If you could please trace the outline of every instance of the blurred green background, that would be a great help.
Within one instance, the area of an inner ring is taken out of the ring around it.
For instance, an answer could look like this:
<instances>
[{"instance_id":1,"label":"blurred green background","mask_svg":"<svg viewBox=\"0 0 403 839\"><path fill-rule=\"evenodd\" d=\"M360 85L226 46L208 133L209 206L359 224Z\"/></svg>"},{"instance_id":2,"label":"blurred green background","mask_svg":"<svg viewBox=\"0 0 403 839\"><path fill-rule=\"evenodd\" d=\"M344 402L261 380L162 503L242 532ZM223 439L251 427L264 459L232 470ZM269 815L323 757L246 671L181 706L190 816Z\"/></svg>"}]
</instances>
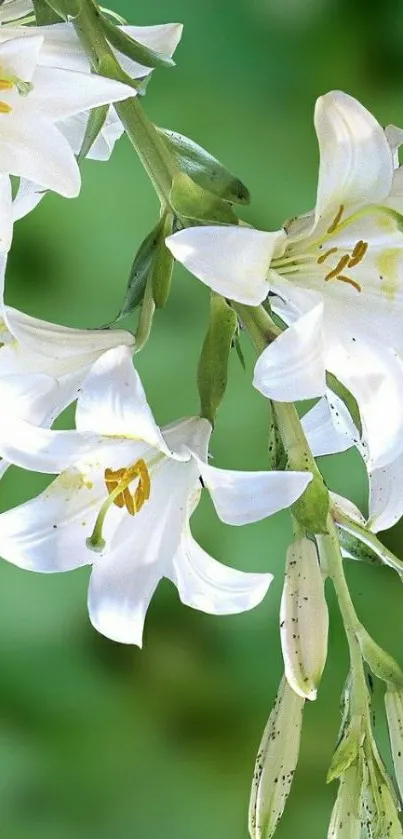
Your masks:
<instances>
[{"instance_id":1,"label":"blurred green background","mask_svg":"<svg viewBox=\"0 0 403 839\"><path fill-rule=\"evenodd\" d=\"M64 576L37 576L0 564L0 818L5 839L161 839L246 839L249 789L256 750L282 674L277 619L285 552L290 533L287 515L238 530L218 523L206 499L194 518L193 531L208 551L239 569L271 570L276 576L265 602L249 614L216 619L182 607L170 583L161 584L147 615L144 650L119 646L94 633L86 614L87 568ZM155 72L143 104L154 121L193 137L229 165L248 184L254 201L243 217L258 226L277 229L285 218L308 209L314 204L318 160L312 117L315 96L336 87L357 96L384 122L403 123L403 7L395 0L372 6L360 0L210 0L198 3L187 0L115 1L114 8L138 25L180 20L186 27L175 70ZM31 216L17 225L7 284L7 301L37 316L75 326L98 326L111 320L121 302L133 253L157 218L157 202L145 175L126 140L120 141L109 164L85 163L82 193L73 203L51 195ZM208 306L208 290L178 269L168 309L156 316L152 339L137 360L151 403L160 423L198 411L195 372ZM280 839L324 837L336 788L324 784L337 734L339 697L348 666L344 638L332 592L328 591L332 615L328 662L317 702L306 708L301 759L287 809L277 835ZM244 468L265 468L267 411L264 400L250 388L253 358L244 338L247 374L233 357L230 382L212 445L216 464ZM398 579L386 570L349 565L348 574L357 610L378 641L403 661L400 630L403 596ZM347 495L365 509L366 487L360 459L352 454L321 460L330 488ZM3 482L3 503L8 507L42 488L42 478L11 470ZM380 695L375 694L376 730L385 749ZM386 536L389 545L401 553L401 527Z\"/></svg>"}]
</instances>

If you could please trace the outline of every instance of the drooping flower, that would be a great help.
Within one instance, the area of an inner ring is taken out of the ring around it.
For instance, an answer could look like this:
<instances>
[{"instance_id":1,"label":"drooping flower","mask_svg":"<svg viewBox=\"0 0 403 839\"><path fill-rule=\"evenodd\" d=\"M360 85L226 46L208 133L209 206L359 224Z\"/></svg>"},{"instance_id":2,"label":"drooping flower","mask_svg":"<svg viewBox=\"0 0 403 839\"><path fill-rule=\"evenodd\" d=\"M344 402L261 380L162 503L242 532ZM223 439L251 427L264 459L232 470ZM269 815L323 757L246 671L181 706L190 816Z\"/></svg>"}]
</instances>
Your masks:
<instances>
[{"instance_id":1,"label":"drooping flower","mask_svg":"<svg viewBox=\"0 0 403 839\"><path fill-rule=\"evenodd\" d=\"M44 26L14 27L8 25L0 28L0 44L10 39L18 37L28 39L39 36L44 40L38 57L38 64L44 67L81 73L91 75L91 66L79 41L72 23L68 22ZM125 34L133 38L141 44L166 57L171 58L180 40L183 28L180 23L138 27L129 25L120 27ZM113 107L109 111L101 131L87 155L89 159L108 160L116 141L122 134L124 129ZM58 128L70 143L75 154L80 152L88 120L88 109L83 113L78 113L58 120ZM153 68L145 66L114 50L121 66L130 77L135 80L146 79L152 72ZM30 1L21 0L22 5L15 10L24 14L34 10ZM0 22L4 13L10 21L12 8L0 6Z\"/></svg>"},{"instance_id":2,"label":"drooping flower","mask_svg":"<svg viewBox=\"0 0 403 839\"><path fill-rule=\"evenodd\" d=\"M134 340L132 333L119 329L75 329L37 319L4 304L4 277L7 255L0 253L0 398L12 399L15 412L29 422L40 425L49 426L65 407L76 399L81 385L91 366L106 351L121 344L133 348ZM3 459L1 463L0 474L3 474L9 463ZM39 384L37 374L42 375ZM0 178L0 185L5 181Z\"/></svg>"},{"instance_id":3,"label":"drooping flower","mask_svg":"<svg viewBox=\"0 0 403 839\"><path fill-rule=\"evenodd\" d=\"M403 249L401 168L394 169L397 144L402 140L398 131L386 134L372 115L352 97L340 92L333 92L319 98L315 111L315 124L320 150L320 168L315 211L286 223L283 230L268 234L245 227L193 227L168 237L168 245L176 258L216 291L244 304L257 305L271 292L275 311L291 326L262 354L255 371L255 386L267 396L280 401L291 401L325 395L326 391L325 370L332 372L356 398L365 427L379 425L379 409L373 413L373 407L382 395L383 434L367 434L372 468L379 467L391 461L399 439L400 451L403 447L402 412L393 410L403 399L403 334L401 328L403 313L402 279ZM374 394L369 411L368 390Z\"/></svg>"},{"instance_id":4,"label":"drooping flower","mask_svg":"<svg viewBox=\"0 0 403 839\"><path fill-rule=\"evenodd\" d=\"M19 35L0 42L0 142L1 146L0 173L19 176L67 197L76 197L80 188L80 175L77 163L72 149L59 127L60 122L97 106L125 99L136 94L131 87L95 74L41 65L40 57L44 41L43 35L30 35L24 38Z\"/></svg>"},{"instance_id":5,"label":"drooping flower","mask_svg":"<svg viewBox=\"0 0 403 839\"><path fill-rule=\"evenodd\" d=\"M153 418L128 348L121 347L104 354L92 367L78 400L75 431L57 432L33 426L6 413L0 416L0 454L21 466L44 472L62 472L40 497L0 515L0 553L5 559L27 569L45 572L62 571L92 563L88 605L91 621L100 632L117 641L140 644L147 607L160 578L167 577L175 583L183 603L207 612L233 613L254 607L263 597L271 580L271 574L245 574L218 564L192 539L188 521L199 499L203 485L208 489L220 519L234 526L256 521L292 504L311 480L310 473L288 472L237 472L215 468L207 463L207 448L212 426L205 419L195 418L184 419L160 430Z\"/></svg>"}]
</instances>

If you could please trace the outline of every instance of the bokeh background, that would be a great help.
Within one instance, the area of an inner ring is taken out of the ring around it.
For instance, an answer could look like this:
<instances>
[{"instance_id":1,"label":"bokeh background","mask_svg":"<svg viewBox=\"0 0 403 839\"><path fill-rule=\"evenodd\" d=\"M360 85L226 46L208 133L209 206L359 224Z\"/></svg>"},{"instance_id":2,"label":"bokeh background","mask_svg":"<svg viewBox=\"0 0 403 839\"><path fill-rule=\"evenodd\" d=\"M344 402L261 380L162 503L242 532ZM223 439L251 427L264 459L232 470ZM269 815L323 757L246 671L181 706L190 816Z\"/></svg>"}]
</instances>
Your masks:
<instances>
[{"instance_id":1,"label":"bokeh background","mask_svg":"<svg viewBox=\"0 0 403 839\"><path fill-rule=\"evenodd\" d=\"M239 569L271 570L276 576L265 602L251 613L216 619L182 607L172 585L162 582L148 612L143 651L117 645L94 633L86 615L87 568L67 575L37 576L0 564L0 819L5 839L223 839L246 839L250 781L257 747L282 673L278 631L278 612L285 552L290 533L287 515L238 530L218 523L206 499L194 517L194 533L208 551ZM403 7L395 0L372 5L359 0L205 0L201 4L183 0L115 0L113 5L133 23L146 24L180 20L186 27L175 70L155 72L143 105L155 122L190 135L228 164L249 186L253 200L243 217L258 226L277 229L285 218L308 209L314 204L318 157L312 119L315 97L331 88L341 88L358 97L384 122L403 123ZM31 216L17 225L7 284L7 301L34 315L76 326L98 326L111 320L121 303L133 254L156 220L158 207L153 191L127 140L121 140L109 164L85 163L81 196L74 203L51 195ZM208 311L208 291L179 269L167 310L156 315L153 337L137 361L152 405L161 423L199 410L194 375ZM286 812L277 834L280 839L324 837L336 786L326 787L325 778L337 735L339 698L349 662L335 601L328 591L332 615L328 661L318 699L306 709L301 759ZM253 357L244 338L247 373L233 357L229 386L212 444L216 464L242 468L266 467L267 409L263 399L250 388ZM401 624L403 591L391 571L358 565L347 569L357 611L377 639L402 661ZM321 460L330 487L354 500L365 511L366 484L358 456L350 454ZM2 484L2 503L8 507L43 488L44 479L11 469ZM375 694L375 726L387 758L381 691ZM390 547L402 554L402 529L398 527L385 537Z\"/></svg>"}]
</instances>

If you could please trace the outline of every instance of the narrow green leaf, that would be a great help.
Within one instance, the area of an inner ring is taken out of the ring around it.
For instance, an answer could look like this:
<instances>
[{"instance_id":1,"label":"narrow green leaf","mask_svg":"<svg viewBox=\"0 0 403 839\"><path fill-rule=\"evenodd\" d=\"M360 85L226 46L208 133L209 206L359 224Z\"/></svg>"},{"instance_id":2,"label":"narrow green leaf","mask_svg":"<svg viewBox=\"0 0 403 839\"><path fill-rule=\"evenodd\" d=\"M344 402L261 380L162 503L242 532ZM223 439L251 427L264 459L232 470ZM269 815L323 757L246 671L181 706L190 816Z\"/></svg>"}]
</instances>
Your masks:
<instances>
[{"instance_id":1,"label":"narrow green leaf","mask_svg":"<svg viewBox=\"0 0 403 839\"><path fill-rule=\"evenodd\" d=\"M46 0L47 4L51 8L58 18L66 21L78 17L81 9L81 0Z\"/></svg>"},{"instance_id":2,"label":"narrow green leaf","mask_svg":"<svg viewBox=\"0 0 403 839\"><path fill-rule=\"evenodd\" d=\"M159 132L170 151L175 158L181 171L188 176L200 187L207 190L226 201L245 205L250 202L250 195L246 186L223 166L218 160L202 147L187 137L171 130L158 128Z\"/></svg>"},{"instance_id":3,"label":"narrow green leaf","mask_svg":"<svg viewBox=\"0 0 403 839\"><path fill-rule=\"evenodd\" d=\"M131 59L146 67L156 68L157 67L173 67L175 63L172 58L157 52L137 41L127 34L104 15L100 15L100 20L105 36L112 46Z\"/></svg>"},{"instance_id":4,"label":"narrow green leaf","mask_svg":"<svg viewBox=\"0 0 403 839\"><path fill-rule=\"evenodd\" d=\"M38 26L49 25L55 23L60 23L64 18L56 12L46 0L32 0L33 4L36 22Z\"/></svg>"},{"instance_id":5,"label":"narrow green leaf","mask_svg":"<svg viewBox=\"0 0 403 839\"><path fill-rule=\"evenodd\" d=\"M237 328L237 317L235 312L220 295L212 293L211 297L209 325L203 345L198 366L198 384L201 406L201 415L206 418L214 425L216 413L224 395L227 384L229 357L233 339Z\"/></svg>"},{"instance_id":6,"label":"narrow green leaf","mask_svg":"<svg viewBox=\"0 0 403 839\"><path fill-rule=\"evenodd\" d=\"M278 427L274 411L271 411L271 419L269 432L268 445L269 463L272 470L284 471L287 466L287 455Z\"/></svg>"},{"instance_id":7,"label":"narrow green leaf","mask_svg":"<svg viewBox=\"0 0 403 839\"><path fill-rule=\"evenodd\" d=\"M158 238L155 248L150 272L151 278L151 284L153 300L156 308L160 309L165 306L170 293L174 259L171 253L166 246L165 240L172 232L173 219L172 214L166 213L163 218L160 226Z\"/></svg>"},{"instance_id":8,"label":"narrow green leaf","mask_svg":"<svg viewBox=\"0 0 403 839\"><path fill-rule=\"evenodd\" d=\"M220 224L238 224L238 220L228 204L221 199L194 183L188 175L181 173L174 179L170 195L170 201L172 208L179 218L183 218L189 220L199 223Z\"/></svg>"},{"instance_id":9,"label":"narrow green leaf","mask_svg":"<svg viewBox=\"0 0 403 839\"><path fill-rule=\"evenodd\" d=\"M99 106L91 110L87 124L81 148L77 158L79 164L83 161L88 154L101 131L105 122L109 108L108 104L107 105Z\"/></svg>"},{"instance_id":10,"label":"narrow green leaf","mask_svg":"<svg viewBox=\"0 0 403 839\"><path fill-rule=\"evenodd\" d=\"M158 242L161 226L161 219L154 229L147 236L143 241L134 259L130 273L125 298L121 309L114 322L118 321L129 316L141 303L143 299L147 281L152 266L155 250Z\"/></svg>"},{"instance_id":11,"label":"narrow green leaf","mask_svg":"<svg viewBox=\"0 0 403 839\"><path fill-rule=\"evenodd\" d=\"M233 340L233 345L235 348L237 356L242 367L245 372L246 372L246 364L244 356L240 342L238 333L236 334Z\"/></svg>"},{"instance_id":12,"label":"narrow green leaf","mask_svg":"<svg viewBox=\"0 0 403 839\"><path fill-rule=\"evenodd\" d=\"M318 471L300 498L292 505L291 509L293 514L299 523L309 532L315 534L325 534L328 532L327 527L327 522L329 510L329 494L322 477Z\"/></svg>"}]
</instances>

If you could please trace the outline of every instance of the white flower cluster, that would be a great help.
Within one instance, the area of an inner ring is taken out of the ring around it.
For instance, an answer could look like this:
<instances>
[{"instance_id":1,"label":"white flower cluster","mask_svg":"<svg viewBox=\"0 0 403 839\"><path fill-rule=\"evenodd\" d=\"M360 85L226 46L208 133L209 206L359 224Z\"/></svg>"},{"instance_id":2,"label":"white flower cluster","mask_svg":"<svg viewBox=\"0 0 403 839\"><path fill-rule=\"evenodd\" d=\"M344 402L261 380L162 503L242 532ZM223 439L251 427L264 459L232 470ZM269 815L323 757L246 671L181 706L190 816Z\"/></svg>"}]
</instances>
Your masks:
<instances>
[{"instance_id":1,"label":"white flower cluster","mask_svg":"<svg viewBox=\"0 0 403 839\"><path fill-rule=\"evenodd\" d=\"M153 592L162 576L173 580L184 604L213 613L233 613L252 608L265 596L272 574L241 573L216 562L192 538L188 521L205 486L209 491L221 520L236 525L261 519L295 502L310 481L310 473L288 472L247 473L224 471L207 464L211 423L199 417L186 418L160 430L154 420L132 360L134 337L126 331L114 329L78 330L40 321L5 305L2 297L0 388L6 408L0 418L0 450L2 474L11 462L27 469L60 475L39 497L0 516L0 555L23 568L41 572L64 571L91 563L92 567L88 606L93 625L110 638L125 643L141 644L145 614ZM75 156L81 147L90 110L101 105L111 105L110 114L89 154L96 159L106 159L123 128L111 104L136 95L132 87L92 73L71 22L40 26L3 25L0 29L0 108L2 253L1 258L2 291L14 220L29 212L49 189L71 198L80 190L80 173ZM171 56L182 32L178 24L143 28L123 27L132 37ZM55 418L76 399L76 432L50 430ZM30 3L15 5L11 0L0 9L4 22L12 15L30 13ZM143 77L150 69L126 60L125 70L132 78ZM10 175L21 179L13 202Z\"/></svg>"},{"instance_id":2,"label":"white flower cluster","mask_svg":"<svg viewBox=\"0 0 403 839\"><path fill-rule=\"evenodd\" d=\"M287 552L280 618L284 678L258 754L250 810L251 838L270 839L281 816L296 767L305 700L314 700L326 661L329 618L324 585L328 576L335 587L350 648L351 666L343 725L330 775L341 782L328 837L402 837L388 776L373 738L364 665L387 684L386 709L398 778L401 785L402 705L403 673L359 624L343 573L342 556L388 564L403 577L403 566L375 536L403 516L403 170L397 158L403 132L391 125L385 131L361 104L345 93L330 92L318 100L314 115L321 158L315 210L285 223L277 232L260 231L238 222L231 205L244 202L247 191L214 158L187 138L155 127L130 106L157 62L169 63L182 34L178 24L138 28L118 23L91 0L4 0L0 5L0 397L0 478L10 464L56 477L38 497L0 514L0 556L22 568L47 574L92 565L87 608L95 629L117 642L141 645L147 607L162 577L172 580L184 605L218 615L250 610L264 598L273 576L269 573L244 573L217 562L193 540L189 522L203 491L208 491L221 522L237 526L258 521L290 507L295 535ZM14 223L33 210L49 190L71 199L80 192L80 155L107 161L124 128L137 149L161 200L161 221L139 250L148 267L136 301L141 304L142 342L123 329L77 330L39 320L6 305L3 292ZM198 370L201 416L182 418L161 429L155 421L132 358L149 335L153 312L168 292L173 256L212 290L211 318ZM225 390L229 351L239 343L239 328L244 325L259 351L252 384L271 402L276 453L272 469L256 472L225 470L209 463L209 444L216 410ZM356 445L366 465L369 479L369 520L350 503L328 493L316 464L316 456L343 451ZM60 431L51 427L60 413L76 401L75 430ZM104 29L88 45L86 8L95 27L102 18ZM308 399L318 400L300 422L293 403ZM161 286L149 284L150 271L156 272ZM48 10L52 22L40 20L40 8Z\"/></svg>"}]
</instances>

